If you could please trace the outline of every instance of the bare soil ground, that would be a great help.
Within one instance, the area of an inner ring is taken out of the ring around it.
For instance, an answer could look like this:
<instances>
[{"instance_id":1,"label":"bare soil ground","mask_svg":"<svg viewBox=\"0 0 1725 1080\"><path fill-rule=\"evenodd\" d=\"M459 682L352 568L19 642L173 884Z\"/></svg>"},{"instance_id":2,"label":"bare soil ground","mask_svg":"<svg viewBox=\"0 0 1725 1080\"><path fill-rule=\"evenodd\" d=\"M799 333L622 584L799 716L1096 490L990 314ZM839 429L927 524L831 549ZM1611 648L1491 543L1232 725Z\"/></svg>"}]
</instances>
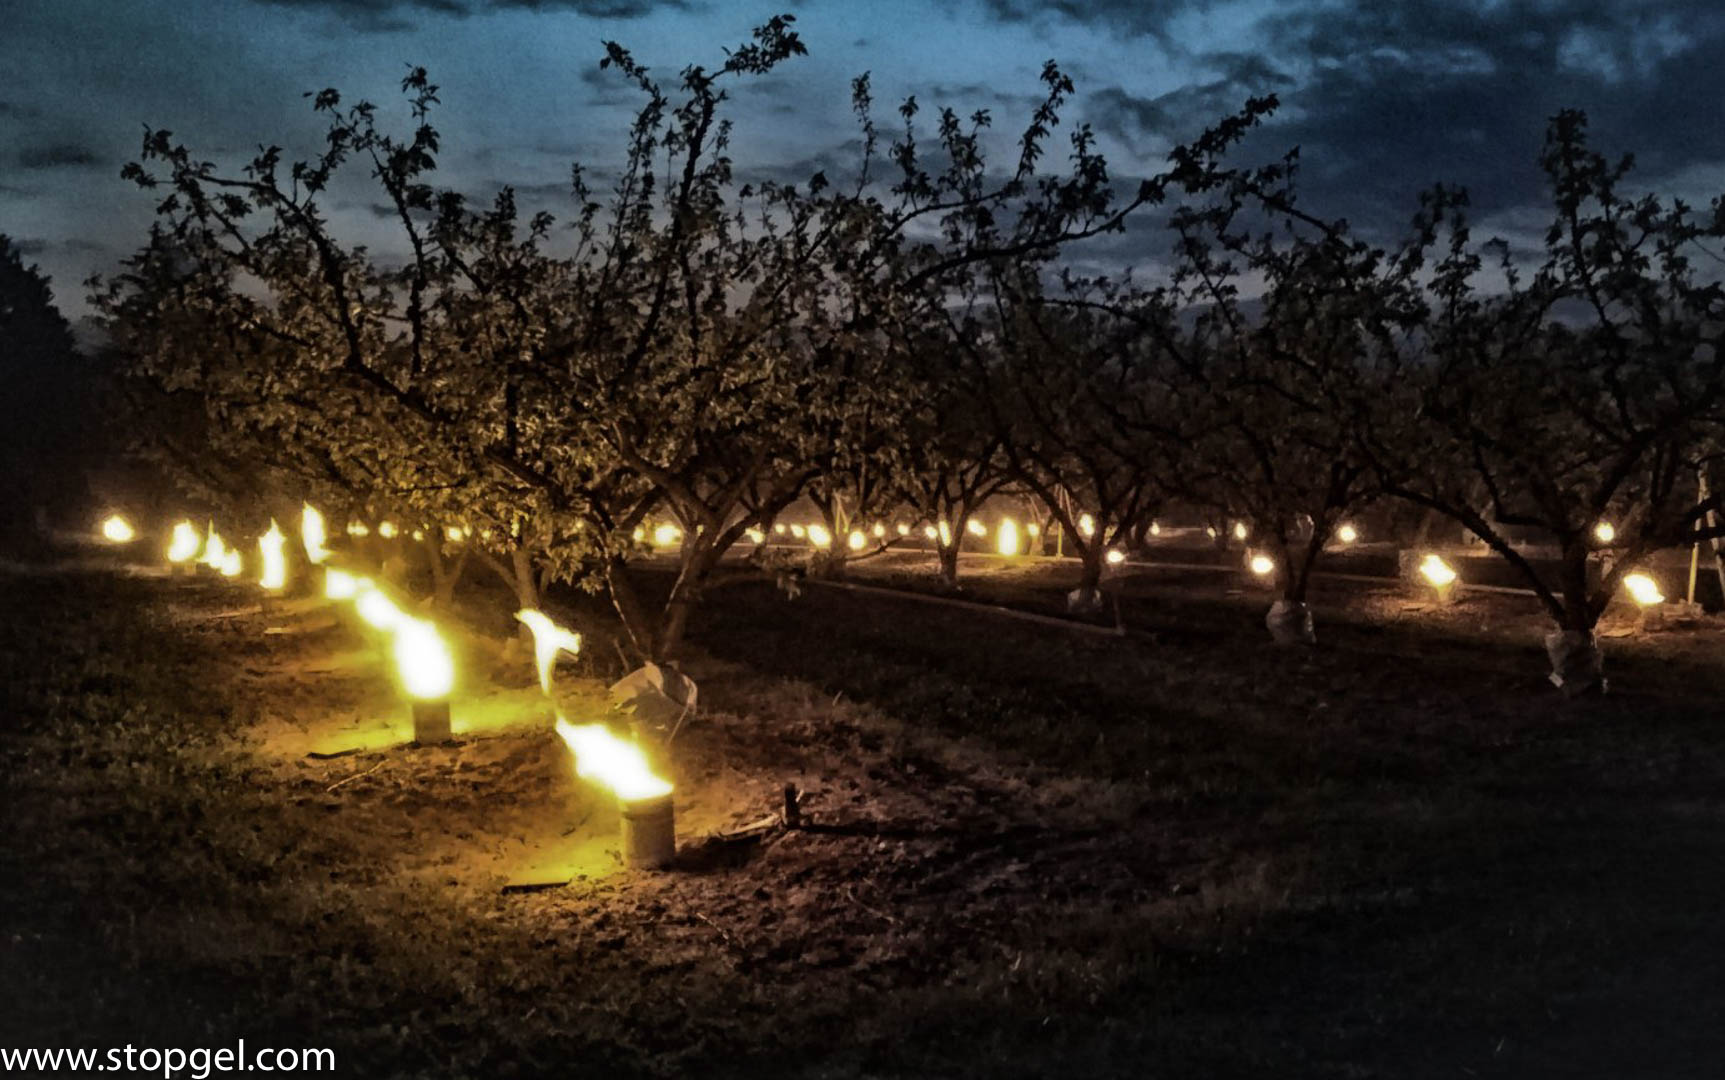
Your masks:
<instances>
[{"instance_id":1,"label":"bare soil ground","mask_svg":"<svg viewBox=\"0 0 1725 1080\"><path fill-rule=\"evenodd\" d=\"M1262 639L1262 597L1205 574L1145 573L1123 584L1124 639L811 584L793 601L763 583L717 591L693 631L703 710L670 747L682 852L673 873L620 869L614 806L575 778L523 656L482 635L466 638L453 746L400 748L406 720L375 642L319 604L299 601L265 617L246 588L77 566L0 573L0 771L5 827L0 837L0 1045L334 1046L343 1076L1028 1076L1715 1076L1725 1055L1725 924L1724 630L1714 623L1608 640L1612 695L1566 703L1543 682L1538 613L1520 597L1478 596L1434 612L1390 589L1341 583L1317 596L1320 648L1280 651ZM972 597L1054 612L1070 566L1005 567L967 566ZM571 718L598 715L614 661L595 647L559 683ZM798 784L811 828L736 843L713 837L776 809L784 783ZM882 564L858 578L933 591L925 569ZM572 596L562 613L599 637L602 616ZM507 892L508 882L563 877L564 888Z\"/></svg>"}]
</instances>

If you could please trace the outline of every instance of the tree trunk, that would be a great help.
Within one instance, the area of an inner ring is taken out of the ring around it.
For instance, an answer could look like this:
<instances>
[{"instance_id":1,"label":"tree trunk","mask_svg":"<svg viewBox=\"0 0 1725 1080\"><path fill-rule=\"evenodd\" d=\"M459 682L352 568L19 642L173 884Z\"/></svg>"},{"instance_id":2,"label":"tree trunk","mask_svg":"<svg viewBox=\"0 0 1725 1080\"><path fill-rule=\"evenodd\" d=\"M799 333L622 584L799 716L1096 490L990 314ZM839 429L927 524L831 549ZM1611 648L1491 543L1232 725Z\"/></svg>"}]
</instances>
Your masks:
<instances>
[{"instance_id":1,"label":"tree trunk","mask_svg":"<svg viewBox=\"0 0 1725 1080\"><path fill-rule=\"evenodd\" d=\"M1068 595L1068 610L1075 612L1091 612L1101 609L1101 600L1099 587L1104 567L1104 550L1101 544L1090 542L1082 547L1079 553L1081 560L1081 575L1078 587Z\"/></svg>"},{"instance_id":2,"label":"tree trunk","mask_svg":"<svg viewBox=\"0 0 1725 1080\"><path fill-rule=\"evenodd\" d=\"M1588 560L1592 549L1583 538L1571 538L1564 543L1559 582L1563 612L1558 629L1547 635L1545 643L1551 666L1550 681L1568 697L1604 691L1603 659L1594 635L1597 614L1588 585Z\"/></svg>"},{"instance_id":3,"label":"tree trunk","mask_svg":"<svg viewBox=\"0 0 1725 1080\"><path fill-rule=\"evenodd\" d=\"M951 545L940 544L937 540L940 578L947 586L957 588L959 581L959 546L956 535Z\"/></svg>"}]
</instances>

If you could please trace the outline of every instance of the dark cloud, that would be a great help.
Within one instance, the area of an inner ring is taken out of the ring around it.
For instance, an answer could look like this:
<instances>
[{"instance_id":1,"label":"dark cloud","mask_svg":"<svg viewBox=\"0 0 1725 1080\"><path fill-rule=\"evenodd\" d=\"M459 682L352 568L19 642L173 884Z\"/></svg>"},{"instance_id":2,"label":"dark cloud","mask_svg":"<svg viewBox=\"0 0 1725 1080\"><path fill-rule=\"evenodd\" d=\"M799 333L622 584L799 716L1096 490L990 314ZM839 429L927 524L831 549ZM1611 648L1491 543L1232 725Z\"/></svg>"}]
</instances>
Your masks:
<instances>
[{"instance_id":1,"label":"dark cloud","mask_svg":"<svg viewBox=\"0 0 1725 1080\"><path fill-rule=\"evenodd\" d=\"M285 7L329 12L370 31L393 31L413 29L409 14L415 12L463 17L491 11L521 10L528 11L563 11L598 19L629 20L640 18L661 9L689 10L688 0L257 0L261 3Z\"/></svg>"},{"instance_id":2,"label":"dark cloud","mask_svg":"<svg viewBox=\"0 0 1725 1080\"><path fill-rule=\"evenodd\" d=\"M49 245L45 240L33 238L21 238L12 241L11 245L14 251L22 256L29 257L38 255L46 251Z\"/></svg>"},{"instance_id":3,"label":"dark cloud","mask_svg":"<svg viewBox=\"0 0 1725 1080\"><path fill-rule=\"evenodd\" d=\"M75 167L82 168L101 164L103 160L92 148L69 142L53 142L27 146L18 152L17 161L20 167L27 169L45 169Z\"/></svg>"}]
</instances>

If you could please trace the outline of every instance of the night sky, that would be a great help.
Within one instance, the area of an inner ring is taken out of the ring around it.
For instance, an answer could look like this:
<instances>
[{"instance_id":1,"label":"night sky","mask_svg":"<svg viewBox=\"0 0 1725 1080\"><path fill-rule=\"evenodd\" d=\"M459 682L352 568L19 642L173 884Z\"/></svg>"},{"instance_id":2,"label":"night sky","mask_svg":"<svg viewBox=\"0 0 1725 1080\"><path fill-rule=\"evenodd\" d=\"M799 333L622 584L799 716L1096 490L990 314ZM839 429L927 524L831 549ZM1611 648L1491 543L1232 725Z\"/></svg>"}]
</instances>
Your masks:
<instances>
[{"instance_id":1,"label":"night sky","mask_svg":"<svg viewBox=\"0 0 1725 1080\"><path fill-rule=\"evenodd\" d=\"M1301 146L1307 205L1381 231L1402 225L1420 188L1440 180L1469 186L1481 230L1531 244L1545 224L1536 158L1546 117L1566 105L1589 111L1598 147L1637 153L1639 183L1704 205L1725 187L1725 129L1716 112L1725 95L1725 5L1567 0L1401 4L1369 0L1132 3L1121 0L983 0L955 5L837 0L761 6L644 0L283 0L9 0L0 37L0 225L55 281L57 298L70 316L85 314L83 278L107 270L142 240L154 200L117 177L147 124L171 129L205 157L240 164L260 141L308 152L321 129L302 93L330 86L389 105L386 117L406 123L396 88L407 64L425 65L442 88L440 183L482 197L510 183L529 207L559 210L571 160L581 159L599 188L620 157L634 93L615 72L598 69L604 39L618 39L668 84L685 62L712 62L775 11L791 10L810 53L737 95L734 155L740 176L848 176L855 156L847 86L856 73L873 72L878 124L892 131L899 98L992 111L1002 141L1017 135L1037 94L1042 62L1054 58L1078 81L1079 96L1066 118L1091 122L1122 181L1157 172L1172 141L1189 137L1253 93L1278 92L1284 108L1251 149L1260 157ZM395 238L363 185L337 189L328 203L349 238L391 252ZM1147 226L1092 249L1087 260L1151 264L1164 241Z\"/></svg>"}]
</instances>

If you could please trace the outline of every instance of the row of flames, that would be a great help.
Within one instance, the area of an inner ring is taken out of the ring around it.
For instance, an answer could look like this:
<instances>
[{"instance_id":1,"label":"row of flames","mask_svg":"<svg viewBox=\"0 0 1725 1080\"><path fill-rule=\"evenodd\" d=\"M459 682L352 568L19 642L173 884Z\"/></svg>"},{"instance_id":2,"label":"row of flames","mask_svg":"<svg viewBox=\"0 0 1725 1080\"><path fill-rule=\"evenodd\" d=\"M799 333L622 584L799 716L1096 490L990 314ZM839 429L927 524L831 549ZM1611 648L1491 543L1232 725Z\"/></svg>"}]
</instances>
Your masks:
<instances>
[{"instance_id":1,"label":"row of flames","mask_svg":"<svg viewBox=\"0 0 1725 1080\"><path fill-rule=\"evenodd\" d=\"M388 639L400 686L409 699L416 702L447 702L456 685L455 660L435 622L409 614L375 580L328 564L332 554L324 515L307 503L302 509L300 527L302 546L311 565L322 568L324 599L351 603L359 620ZM626 803L670 794L672 785L654 773L640 747L599 723L573 724L553 705L556 732L575 757L577 775L605 786ZM174 525L165 556L172 565L206 565L228 579L237 578L245 568L240 549L228 545L212 522L203 532L187 519ZM553 671L559 654L579 655L581 638L538 610L524 609L515 615L533 634L538 682L545 699L553 700ZM289 582L285 535L273 519L258 543L258 585L268 594L280 594ZM131 543L138 534L122 515L113 515L101 524L102 536L112 543ZM396 531L385 521L378 528L386 537Z\"/></svg>"}]
</instances>

